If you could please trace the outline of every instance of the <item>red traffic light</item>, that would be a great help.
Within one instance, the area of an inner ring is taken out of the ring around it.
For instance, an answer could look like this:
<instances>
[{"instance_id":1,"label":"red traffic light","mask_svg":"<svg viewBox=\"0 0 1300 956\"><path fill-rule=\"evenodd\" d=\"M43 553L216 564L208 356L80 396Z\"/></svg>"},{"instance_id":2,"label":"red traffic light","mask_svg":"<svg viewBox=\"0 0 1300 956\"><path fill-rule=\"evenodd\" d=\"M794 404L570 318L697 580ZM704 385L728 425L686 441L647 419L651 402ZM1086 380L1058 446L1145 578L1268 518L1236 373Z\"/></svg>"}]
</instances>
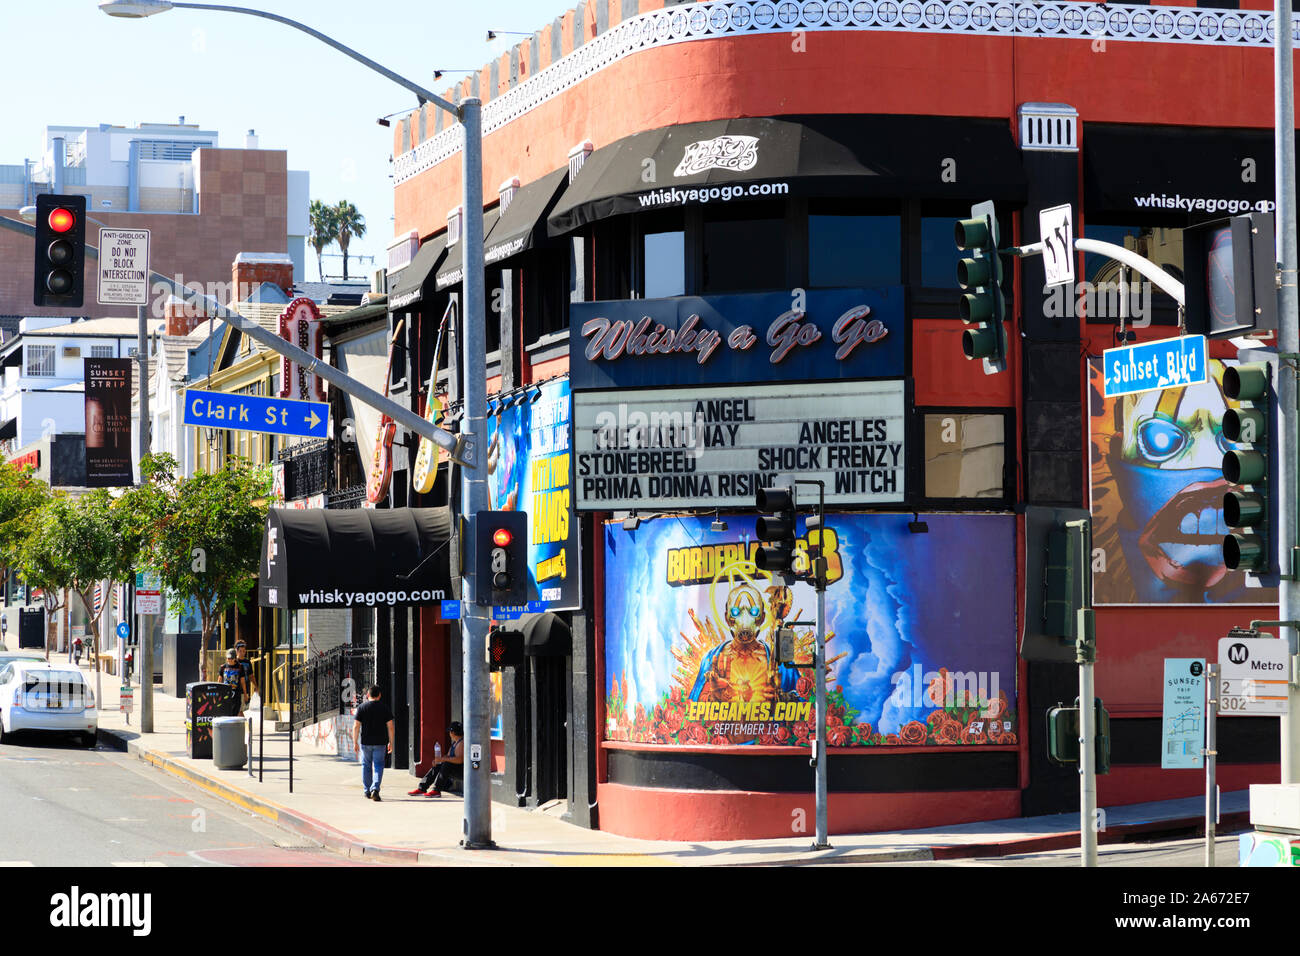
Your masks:
<instances>
[{"instance_id":1,"label":"red traffic light","mask_svg":"<svg viewBox=\"0 0 1300 956\"><path fill-rule=\"evenodd\" d=\"M56 207L49 212L48 223L53 232L64 233L72 229L76 223L76 216L74 212L64 207Z\"/></svg>"},{"instance_id":2,"label":"red traffic light","mask_svg":"<svg viewBox=\"0 0 1300 956\"><path fill-rule=\"evenodd\" d=\"M493 532L492 541L497 547L507 547L511 542L513 537L508 528L499 528Z\"/></svg>"}]
</instances>

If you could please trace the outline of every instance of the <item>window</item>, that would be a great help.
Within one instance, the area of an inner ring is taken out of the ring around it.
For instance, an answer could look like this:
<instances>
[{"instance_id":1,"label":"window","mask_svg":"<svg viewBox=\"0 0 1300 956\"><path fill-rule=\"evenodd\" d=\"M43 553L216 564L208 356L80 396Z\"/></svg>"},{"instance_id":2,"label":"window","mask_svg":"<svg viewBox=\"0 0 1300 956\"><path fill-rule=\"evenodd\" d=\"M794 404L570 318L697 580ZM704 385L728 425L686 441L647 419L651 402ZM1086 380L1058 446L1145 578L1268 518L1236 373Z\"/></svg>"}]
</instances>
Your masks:
<instances>
[{"instance_id":1,"label":"window","mask_svg":"<svg viewBox=\"0 0 1300 956\"><path fill-rule=\"evenodd\" d=\"M833 211L829 206L813 204L808 219L809 283L812 288L838 287L870 287L896 285L902 281L901 218L900 214L848 214Z\"/></svg>"},{"instance_id":2,"label":"window","mask_svg":"<svg viewBox=\"0 0 1300 956\"><path fill-rule=\"evenodd\" d=\"M953 232L958 215L948 216L922 216L920 235L921 267L921 285L926 288L941 289L957 289L957 264L960 257Z\"/></svg>"},{"instance_id":3,"label":"window","mask_svg":"<svg viewBox=\"0 0 1300 956\"><path fill-rule=\"evenodd\" d=\"M55 345L26 345L25 350L25 374L29 376L55 376Z\"/></svg>"},{"instance_id":4,"label":"window","mask_svg":"<svg viewBox=\"0 0 1300 956\"><path fill-rule=\"evenodd\" d=\"M783 204L762 203L745 210L705 210L702 228L702 270L700 293L704 295L739 292L771 291L790 287L786 277L786 225Z\"/></svg>"},{"instance_id":5,"label":"window","mask_svg":"<svg viewBox=\"0 0 1300 956\"><path fill-rule=\"evenodd\" d=\"M138 347L134 346L129 346L127 349L127 357L133 359L138 356Z\"/></svg>"},{"instance_id":6,"label":"window","mask_svg":"<svg viewBox=\"0 0 1300 956\"><path fill-rule=\"evenodd\" d=\"M925 414L924 419L924 494L927 499L963 499L972 498L1005 499L1006 433L1006 417L1001 414L976 414L961 412Z\"/></svg>"},{"instance_id":7,"label":"window","mask_svg":"<svg viewBox=\"0 0 1300 956\"><path fill-rule=\"evenodd\" d=\"M110 345L92 345L90 348L90 358L110 358L114 357L114 348Z\"/></svg>"},{"instance_id":8,"label":"window","mask_svg":"<svg viewBox=\"0 0 1300 956\"><path fill-rule=\"evenodd\" d=\"M1121 246L1158 264L1173 276L1181 280L1183 260L1182 228L1125 224L1096 224L1089 222L1084 226L1087 237ZM1090 323L1117 324L1120 313L1120 297L1119 293L1120 263L1104 254L1086 252L1084 260L1084 306ZM1127 313L1128 321L1151 322L1158 324L1174 324L1177 320L1177 305L1173 299L1134 271L1129 270L1130 293Z\"/></svg>"},{"instance_id":9,"label":"window","mask_svg":"<svg viewBox=\"0 0 1300 956\"><path fill-rule=\"evenodd\" d=\"M532 344L547 335L560 332L568 328L568 308L570 291L571 241L548 242L540 249L535 251L522 267L523 299L521 306L525 345Z\"/></svg>"},{"instance_id":10,"label":"window","mask_svg":"<svg viewBox=\"0 0 1300 956\"><path fill-rule=\"evenodd\" d=\"M685 295L685 232L681 229L667 231L646 233L643 238L644 268L644 298L657 298Z\"/></svg>"}]
</instances>

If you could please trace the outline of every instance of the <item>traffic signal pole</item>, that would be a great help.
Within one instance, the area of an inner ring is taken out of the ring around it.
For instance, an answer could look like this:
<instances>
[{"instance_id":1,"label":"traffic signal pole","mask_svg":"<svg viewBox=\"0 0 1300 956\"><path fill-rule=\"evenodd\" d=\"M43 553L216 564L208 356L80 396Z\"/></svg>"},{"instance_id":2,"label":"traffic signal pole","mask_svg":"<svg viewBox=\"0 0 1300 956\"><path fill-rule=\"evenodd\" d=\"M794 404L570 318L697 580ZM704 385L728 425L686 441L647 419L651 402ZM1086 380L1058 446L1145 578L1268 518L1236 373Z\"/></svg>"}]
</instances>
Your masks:
<instances>
[{"instance_id":1,"label":"traffic signal pole","mask_svg":"<svg viewBox=\"0 0 1300 956\"><path fill-rule=\"evenodd\" d=\"M1277 454L1280 491L1277 554L1281 579L1279 583L1279 619L1284 622L1294 621L1300 609L1300 582L1297 577L1297 463L1300 441L1296 433L1300 420L1297 403L1296 356L1300 351L1300 321L1298 317L1294 118L1292 5L1286 0L1274 0L1275 42L1274 46L1275 158L1277 205L1276 246L1279 251L1278 331L1279 371L1277 378ZM1280 718L1281 784L1294 786L1300 783L1300 697L1294 677L1288 687L1288 712ZM1297 634L1293 625L1285 631L1292 659L1297 653Z\"/></svg>"},{"instance_id":2,"label":"traffic signal pole","mask_svg":"<svg viewBox=\"0 0 1300 956\"><path fill-rule=\"evenodd\" d=\"M1095 744L1097 729L1094 684L1094 669L1096 658L1095 628L1092 604L1091 545L1091 519L1084 519L1067 522L1067 527L1081 529L1076 536L1080 546L1079 566L1082 570L1083 600L1078 613L1076 647L1079 670L1079 747L1081 866L1097 867L1096 759Z\"/></svg>"}]
</instances>

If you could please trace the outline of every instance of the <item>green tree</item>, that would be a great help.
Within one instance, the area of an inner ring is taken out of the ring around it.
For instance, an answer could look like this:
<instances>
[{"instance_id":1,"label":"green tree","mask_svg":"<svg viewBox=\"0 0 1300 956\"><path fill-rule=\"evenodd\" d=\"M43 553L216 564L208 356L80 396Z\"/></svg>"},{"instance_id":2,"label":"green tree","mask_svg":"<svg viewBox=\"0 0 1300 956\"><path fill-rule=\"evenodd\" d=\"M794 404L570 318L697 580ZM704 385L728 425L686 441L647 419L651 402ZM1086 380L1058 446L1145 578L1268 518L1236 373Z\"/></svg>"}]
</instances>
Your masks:
<instances>
[{"instance_id":1,"label":"green tree","mask_svg":"<svg viewBox=\"0 0 1300 956\"><path fill-rule=\"evenodd\" d=\"M318 259L318 272L320 280L324 281L325 276L323 271L322 258L323 250L336 240L337 228L335 219L336 207L326 205L320 200L311 200L309 207L309 226L311 233L309 244L315 249Z\"/></svg>"},{"instance_id":2,"label":"green tree","mask_svg":"<svg viewBox=\"0 0 1300 956\"><path fill-rule=\"evenodd\" d=\"M17 557L22 544L31 532L32 525L30 519L46 502L51 494L49 487L42 481L34 477L30 467L21 467L5 462L0 462L0 571L7 577L10 571L18 569Z\"/></svg>"},{"instance_id":3,"label":"green tree","mask_svg":"<svg viewBox=\"0 0 1300 956\"><path fill-rule=\"evenodd\" d=\"M334 209L335 227L335 240L339 246L344 256L343 278L346 282L348 276L348 250L351 238L364 238L366 231L366 226L364 218L353 204L346 200L341 200Z\"/></svg>"},{"instance_id":4,"label":"green tree","mask_svg":"<svg viewBox=\"0 0 1300 956\"><path fill-rule=\"evenodd\" d=\"M127 510L119 505L105 488L95 490L75 498L56 492L30 517L31 529L19 548L17 561L25 581L44 588L70 590L78 596L86 609L92 657L97 673L100 642L99 623L108 601L104 600L98 612L94 609L93 592L97 583L124 580L133 570L141 540Z\"/></svg>"},{"instance_id":5,"label":"green tree","mask_svg":"<svg viewBox=\"0 0 1300 956\"><path fill-rule=\"evenodd\" d=\"M233 605L241 611L255 585L267 510L265 499L271 484L269 471L235 458L217 472L196 474L188 479L177 478L175 460L169 455L146 456L141 465L142 486L126 496L134 527L140 530L142 563L159 570L164 586L180 596L193 596L200 608L202 637L200 643L199 678L206 681L206 651L222 612Z\"/></svg>"}]
</instances>

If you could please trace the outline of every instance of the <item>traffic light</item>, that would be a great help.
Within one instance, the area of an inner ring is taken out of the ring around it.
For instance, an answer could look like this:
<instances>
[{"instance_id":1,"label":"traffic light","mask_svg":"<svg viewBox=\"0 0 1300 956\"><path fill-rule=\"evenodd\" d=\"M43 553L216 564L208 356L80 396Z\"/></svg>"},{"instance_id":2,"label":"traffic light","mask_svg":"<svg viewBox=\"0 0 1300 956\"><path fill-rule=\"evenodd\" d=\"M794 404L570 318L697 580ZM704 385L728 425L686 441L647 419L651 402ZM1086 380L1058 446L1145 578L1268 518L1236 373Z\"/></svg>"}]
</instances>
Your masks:
<instances>
[{"instance_id":1,"label":"traffic light","mask_svg":"<svg viewBox=\"0 0 1300 956\"><path fill-rule=\"evenodd\" d=\"M475 519L475 552L476 556L475 603L481 606L508 606L521 605L527 602L529 575L527 559L528 549L528 514L517 511L476 512Z\"/></svg>"},{"instance_id":2,"label":"traffic light","mask_svg":"<svg viewBox=\"0 0 1300 956\"><path fill-rule=\"evenodd\" d=\"M1235 337L1278 328L1277 296L1278 268L1276 260L1274 214L1257 212L1203 223L1183 229L1183 263L1186 325L1189 332L1206 335L1210 338Z\"/></svg>"},{"instance_id":3,"label":"traffic light","mask_svg":"<svg viewBox=\"0 0 1300 956\"><path fill-rule=\"evenodd\" d=\"M510 667L517 667L522 664L524 655L524 637L520 631L503 628L495 628L489 634L489 670L495 672Z\"/></svg>"},{"instance_id":4,"label":"traffic light","mask_svg":"<svg viewBox=\"0 0 1300 956\"><path fill-rule=\"evenodd\" d=\"M1240 409L1229 408L1224 414L1222 425L1223 437L1238 446L1225 452L1222 461L1222 476L1230 486L1223 498L1224 522L1231 531L1223 539L1223 562L1229 570L1243 570L1254 575L1268 576L1274 570L1276 486L1276 464L1269 452L1273 425L1272 366L1267 362L1251 362L1225 368L1222 388L1226 397L1243 403Z\"/></svg>"},{"instance_id":5,"label":"traffic light","mask_svg":"<svg viewBox=\"0 0 1300 956\"><path fill-rule=\"evenodd\" d=\"M1047 711L1048 760L1058 765L1077 764L1079 760L1079 739L1081 732L1079 724L1079 702L1077 697L1073 707L1066 707L1059 703ZM1094 745L1095 773L1106 774L1110 768L1111 741L1109 715L1100 698L1094 698L1094 721L1095 741Z\"/></svg>"},{"instance_id":6,"label":"traffic light","mask_svg":"<svg viewBox=\"0 0 1300 956\"><path fill-rule=\"evenodd\" d=\"M1076 642L1079 609L1084 606L1084 576L1091 569L1081 565L1082 553L1079 538L1084 532L1081 527L1069 528L1066 523L1086 519L1089 515L1088 510L1028 505L1025 510L1026 609L1022 619L1021 656L1024 660L1072 663L1077 660Z\"/></svg>"},{"instance_id":7,"label":"traffic light","mask_svg":"<svg viewBox=\"0 0 1300 956\"><path fill-rule=\"evenodd\" d=\"M84 294L83 270L85 253L86 201L84 196L37 195L36 207L33 305L74 308L82 306Z\"/></svg>"},{"instance_id":8,"label":"traffic light","mask_svg":"<svg viewBox=\"0 0 1300 956\"><path fill-rule=\"evenodd\" d=\"M755 552L755 564L758 569L793 574L796 523L795 508L795 495L793 486L784 487L760 488L756 494L756 509L762 513L756 523L756 538L770 546L760 546Z\"/></svg>"},{"instance_id":9,"label":"traffic light","mask_svg":"<svg viewBox=\"0 0 1300 956\"><path fill-rule=\"evenodd\" d=\"M958 303L961 320L971 326L963 331L963 350L967 359L983 359L985 375L1004 371L1007 347L1005 328L1006 307L1001 288L1003 275L1000 256L998 252L999 232L996 214L992 201L972 205L971 218L956 221L955 238L957 247L970 253L969 257L960 257L957 268L958 285L964 290Z\"/></svg>"}]
</instances>

